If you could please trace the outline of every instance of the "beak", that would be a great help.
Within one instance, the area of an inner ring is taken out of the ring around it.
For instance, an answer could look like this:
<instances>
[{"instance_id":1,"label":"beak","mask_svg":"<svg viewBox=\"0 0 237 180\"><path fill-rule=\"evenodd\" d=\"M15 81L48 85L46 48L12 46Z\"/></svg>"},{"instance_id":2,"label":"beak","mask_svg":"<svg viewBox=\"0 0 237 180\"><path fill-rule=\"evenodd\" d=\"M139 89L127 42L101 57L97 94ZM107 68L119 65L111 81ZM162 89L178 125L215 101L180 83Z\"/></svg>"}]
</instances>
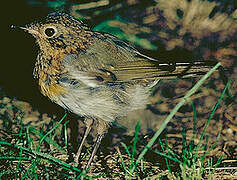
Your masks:
<instances>
[{"instance_id":1,"label":"beak","mask_svg":"<svg viewBox=\"0 0 237 180\"><path fill-rule=\"evenodd\" d=\"M19 29L24 30L24 31L29 33L33 35L36 35L40 33L34 29L30 26L29 27L27 26L23 27L21 26L11 25L11 28L14 29Z\"/></svg>"},{"instance_id":2,"label":"beak","mask_svg":"<svg viewBox=\"0 0 237 180\"><path fill-rule=\"evenodd\" d=\"M11 28L14 29L21 29L25 31L28 31L28 28L27 27L23 27L14 25L11 25Z\"/></svg>"}]
</instances>

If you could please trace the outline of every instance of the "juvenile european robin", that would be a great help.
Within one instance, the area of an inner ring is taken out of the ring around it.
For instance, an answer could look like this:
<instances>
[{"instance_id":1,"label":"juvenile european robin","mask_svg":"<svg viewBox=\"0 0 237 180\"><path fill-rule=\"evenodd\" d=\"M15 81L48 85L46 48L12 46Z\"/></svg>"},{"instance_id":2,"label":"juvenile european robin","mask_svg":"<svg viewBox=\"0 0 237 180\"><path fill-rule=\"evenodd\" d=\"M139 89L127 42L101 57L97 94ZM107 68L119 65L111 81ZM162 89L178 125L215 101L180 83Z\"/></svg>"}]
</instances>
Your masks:
<instances>
[{"instance_id":1,"label":"juvenile european robin","mask_svg":"<svg viewBox=\"0 0 237 180\"><path fill-rule=\"evenodd\" d=\"M21 28L34 36L40 49L33 73L39 84L41 92L55 103L76 114L85 117L86 130L77 153L74 158L75 163L77 163L85 140L93 125L97 131L97 136L94 148L86 167L88 168L99 146L104 135L107 131L111 123L120 117L125 116L128 112L145 107L148 102L150 90L160 79L167 78L173 78L179 76L194 76L207 72L213 64L211 65L205 62L165 63L142 54L136 50L133 46L111 35L92 31L84 24L80 21L64 13L51 13L46 17L45 21L31 24Z\"/></svg>"}]
</instances>

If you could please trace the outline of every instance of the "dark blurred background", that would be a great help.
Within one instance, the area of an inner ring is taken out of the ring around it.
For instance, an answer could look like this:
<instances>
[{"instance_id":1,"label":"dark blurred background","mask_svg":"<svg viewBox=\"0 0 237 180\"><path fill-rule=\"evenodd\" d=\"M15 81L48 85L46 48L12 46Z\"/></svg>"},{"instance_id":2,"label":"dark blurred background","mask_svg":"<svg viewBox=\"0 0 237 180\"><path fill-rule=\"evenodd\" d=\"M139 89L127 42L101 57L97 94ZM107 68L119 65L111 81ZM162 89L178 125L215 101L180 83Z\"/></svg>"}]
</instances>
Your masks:
<instances>
[{"instance_id":1,"label":"dark blurred background","mask_svg":"<svg viewBox=\"0 0 237 180\"><path fill-rule=\"evenodd\" d=\"M62 111L54 105L40 94L37 85L33 79L32 72L36 57L37 56L38 48L34 42L34 39L30 36L22 31L15 29L11 29L11 25L24 25L33 21L48 14L50 8L43 6L31 5L28 1L20 0L18 1L4 1L2 6L4 10L0 12L4 14L1 15L3 25L1 25L2 30L1 53L3 54L0 63L0 88L5 92L7 96L13 97L17 97L17 99L26 101L32 104L34 108L39 109L45 112L52 112L53 109Z\"/></svg>"}]
</instances>

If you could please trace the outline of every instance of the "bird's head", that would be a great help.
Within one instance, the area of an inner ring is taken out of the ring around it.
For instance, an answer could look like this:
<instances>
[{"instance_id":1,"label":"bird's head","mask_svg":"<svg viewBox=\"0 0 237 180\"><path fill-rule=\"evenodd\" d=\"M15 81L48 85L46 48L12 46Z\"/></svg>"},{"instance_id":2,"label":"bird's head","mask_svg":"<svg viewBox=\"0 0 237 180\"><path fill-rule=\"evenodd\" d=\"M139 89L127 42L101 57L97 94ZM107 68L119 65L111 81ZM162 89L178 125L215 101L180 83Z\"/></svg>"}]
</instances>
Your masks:
<instances>
[{"instance_id":1,"label":"bird's head","mask_svg":"<svg viewBox=\"0 0 237 180\"><path fill-rule=\"evenodd\" d=\"M83 21L78 20L67 14L63 13L50 13L44 21L32 23L20 28L29 33L35 38L37 43L39 46L41 51L45 52L49 52L56 53L57 51L66 53L74 53L85 50L90 38L93 34L86 25L81 22Z\"/></svg>"}]
</instances>

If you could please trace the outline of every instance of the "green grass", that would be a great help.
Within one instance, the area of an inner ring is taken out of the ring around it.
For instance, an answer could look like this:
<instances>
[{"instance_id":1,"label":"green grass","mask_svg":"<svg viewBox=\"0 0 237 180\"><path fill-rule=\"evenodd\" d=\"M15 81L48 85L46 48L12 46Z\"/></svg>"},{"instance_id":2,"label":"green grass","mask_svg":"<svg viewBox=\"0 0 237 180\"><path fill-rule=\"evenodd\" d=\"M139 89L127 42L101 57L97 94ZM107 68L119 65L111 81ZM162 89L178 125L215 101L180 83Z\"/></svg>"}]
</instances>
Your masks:
<instances>
[{"instance_id":1,"label":"green grass","mask_svg":"<svg viewBox=\"0 0 237 180\"><path fill-rule=\"evenodd\" d=\"M203 145L202 143L205 139L204 138L206 134L206 130L214 114L227 91L230 85L231 80L229 80L217 102L214 106L212 111L205 125L201 135L199 143L195 145L193 139L197 134L196 128L197 120L197 116L195 108L190 99L189 101L193 109L194 116L193 123L193 131L194 133L191 142L187 145L186 134L182 132L183 138L183 149L182 154L175 154L168 146L167 141L164 145L160 139L159 140L160 145L163 152L155 152L165 158L166 165L169 172L170 176L176 179L201 179L206 172L206 168L214 168L214 169L207 174L210 179L216 168L220 163L222 158L220 157L215 165L211 163L206 167L204 165L204 160L206 156L215 146L215 144L208 149L203 149L206 151L202 156L198 152L204 148L208 146L208 138ZM140 161L144 157L148 150L152 150L151 147L157 139L168 123L178 110L186 101L202 84L221 64L217 64L214 68L201 79L185 96L176 106L170 114L163 123L160 128L151 139L138 157L134 164L134 152L136 152L136 144L138 140L138 136L137 135L139 131L139 124L137 124L135 133L134 138L134 144L132 150L132 156L131 154L128 149L130 149L125 145L123 145L128 155L131 159L131 163L128 169L122 162L125 171L131 176L136 169ZM173 163L179 163L180 167L180 171L173 173L171 170L170 165Z\"/></svg>"},{"instance_id":2,"label":"green grass","mask_svg":"<svg viewBox=\"0 0 237 180\"><path fill-rule=\"evenodd\" d=\"M186 102L192 94L194 94L197 90L211 74L220 66L220 63L219 63L209 71L206 75L201 78L191 90L186 93L186 94L182 99L175 107L173 110L167 117L162 124L158 131L157 131L144 149L139 156L136 162L136 164L133 169L133 171L135 170L136 166L144 156L148 150L153 144L155 141L159 136L165 128L166 127L168 123L177 112L183 104L187 103Z\"/></svg>"}]
</instances>

